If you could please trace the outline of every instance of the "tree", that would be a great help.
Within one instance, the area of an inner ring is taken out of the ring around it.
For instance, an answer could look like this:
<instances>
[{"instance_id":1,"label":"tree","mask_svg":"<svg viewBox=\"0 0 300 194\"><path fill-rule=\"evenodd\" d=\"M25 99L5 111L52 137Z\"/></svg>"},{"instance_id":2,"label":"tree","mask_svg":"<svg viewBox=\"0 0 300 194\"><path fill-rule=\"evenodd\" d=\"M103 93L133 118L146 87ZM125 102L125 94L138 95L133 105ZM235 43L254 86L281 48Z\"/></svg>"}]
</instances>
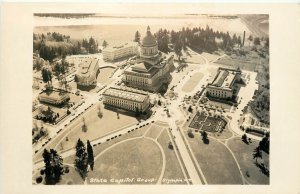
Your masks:
<instances>
[{"instance_id":1,"label":"tree","mask_svg":"<svg viewBox=\"0 0 300 194\"><path fill-rule=\"evenodd\" d=\"M140 35L139 31L136 31L134 41L140 43L140 39L141 35Z\"/></svg>"},{"instance_id":2,"label":"tree","mask_svg":"<svg viewBox=\"0 0 300 194\"><path fill-rule=\"evenodd\" d=\"M193 111L192 106L191 108L191 104L188 108L188 111L191 112Z\"/></svg>"},{"instance_id":3,"label":"tree","mask_svg":"<svg viewBox=\"0 0 300 194\"><path fill-rule=\"evenodd\" d=\"M182 45L180 41L178 40L175 44L174 48L175 54L177 55L179 62L181 59L180 58L182 55Z\"/></svg>"},{"instance_id":4,"label":"tree","mask_svg":"<svg viewBox=\"0 0 300 194\"><path fill-rule=\"evenodd\" d=\"M50 153L48 150L44 149L43 156L44 161L45 165L45 180L46 184L55 184L60 181L61 176L63 173L63 161L62 157L57 154L56 150L52 149L50 149Z\"/></svg>"},{"instance_id":5,"label":"tree","mask_svg":"<svg viewBox=\"0 0 300 194\"><path fill-rule=\"evenodd\" d=\"M259 37L255 37L254 40L254 45L258 46L259 44L260 46L260 41Z\"/></svg>"},{"instance_id":6,"label":"tree","mask_svg":"<svg viewBox=\"0 0 300 194\"><path fill-rule=\"evenodd\" d=\"M161 105L161 103L160 98L157 103L160 107Z\"/></svg>"},{"instance_id":7,"label":"tree","mask_svg":"<svg viewBox=\"0 0 300 194\"><path fill-rule=\"evenodd\" d=\"M253 40L253 36L251 34L248 38L248 39L251 43Z\"/></svg>"},{"instance_id":8,"label":"tree","mask_svg":"<svg viewBox=\"0 0 300 194\"><path fill-rule=\"evenodd\" d=\"M246 142L244 143L248 144L247 135L245 134L243 134L241 138L243 142Z\"/></svg>"},{"instance_id":9,"label":"tree","mask_svg":"<svg viewBox=\"0 0 300 194\"><path fill-rule=\"evenodd\" d=\"M88 44L88 49L89 53L93 54L98 52L98 46L94 38L92 37L90 37Z\"/></svg>"},{"instance_id":10,"label":"tree","mask_svg":"<svg viewBox=\"0 0 300 194\"><path fill-rule=\"evenodd\" d=\"M103 48L107 47L108 45L107 41L105 39L102 44Z\"/></svg>"},{"instance_id":11,"label":"tree","mask_svg":"<svg viewBox=\"0 0 300 194\"><path fill-rule=\"evenodd\" d=\"M87 174L88 163L88 159L86 150L85 146L81 140L79 138L76 145L76 149L75 166L76 170L77 170L84 180Z\"/></svg>"},{"instance_id":12,"label":"tree","mask_svg":"<svg viewBox=\"0 0 300 194\"><path fill-rule=\"evenodd\" d=\"M260 149L259 146L255 148L254 151L253 155L253 159L255 159L256 164L257 162L257 158L262 158L262 154Z\"/></svg>"},{"instance_id":13,"label":"tree","mask_svg":"<svg viewBox=\"0 0 300 194\"><path fill-rule=\"evenodd\" d=\"M49 87L52 83L52 72L46 68L43 68L41 74L42 72L42 76L43 82L48 84Z\"/></svg>"},{"instance_id":14,"label":"tree","mask_svg":"<svg viewBox=\"0 0 300 194\"><path fill-rule=\"evenodd\" d=\"M91 145L89 139L87 142L87 151L88 159L88 163L90 166L91 170L93 170L94 164L94 160L93 149Z\"/></svg>"},{"instance_id":15,"label":"tree","mask_svg":"<svg viewBox=\"0 0 300 194\"><path fill-rule=\"evenodd\" d=\"M205 144L209 144L209 141L208 136L206 132L207 131L203 131L201 134L203 143Z\"/></svg>"},{"instance_id":16,"label":"tree","mask_svg":"<svg viewBox=\"0 0 300 194\"><path fill-rule=\"evenodd\" d=\"M84 116L82 119L83 125L82 126L82 130L83 132L87 132L87 127L86 122Z\"/></svg>"},{"instance_id":17,"label":"tree","mask_svg":"<svg viewBox=\"0 0 300 194\"><path fill-rule=\"evenodd\" d=\"M259 143L259 148L267 153L269 153L269 135L267 135L269 134L265 135Z\"/></svg>"}]
</instances>

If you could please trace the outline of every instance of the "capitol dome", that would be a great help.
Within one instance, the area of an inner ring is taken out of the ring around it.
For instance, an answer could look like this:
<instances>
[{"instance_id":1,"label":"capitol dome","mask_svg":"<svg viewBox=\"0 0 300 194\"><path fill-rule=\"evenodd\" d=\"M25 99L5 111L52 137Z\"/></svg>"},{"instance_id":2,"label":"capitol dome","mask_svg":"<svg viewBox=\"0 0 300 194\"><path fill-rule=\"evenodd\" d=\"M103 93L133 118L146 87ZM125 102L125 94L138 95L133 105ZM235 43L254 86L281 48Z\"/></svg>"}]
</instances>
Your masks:
<instances>
[{"instance_id":1,"label":"capitol dome","mask_svg":"<svg viewBox=\"0 0 300 194\"><path fill-rule=\"evenodd\" d=\"M157 43L156 39L152 34L150 30L150 28L148 25L147 29L147 33L145 37L143 38L142 42L142 46L145 47L152 47L157 45Z\"/></svg>"}]
</instances>

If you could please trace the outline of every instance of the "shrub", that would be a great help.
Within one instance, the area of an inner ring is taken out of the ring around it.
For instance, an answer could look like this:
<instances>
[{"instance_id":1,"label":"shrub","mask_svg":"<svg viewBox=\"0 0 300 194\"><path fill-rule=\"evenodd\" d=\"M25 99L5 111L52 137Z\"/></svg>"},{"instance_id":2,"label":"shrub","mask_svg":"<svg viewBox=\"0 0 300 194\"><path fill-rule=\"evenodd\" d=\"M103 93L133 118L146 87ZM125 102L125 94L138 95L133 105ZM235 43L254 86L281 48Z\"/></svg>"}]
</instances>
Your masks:
<instances>
[{"instance_id":1,"label":"shrub","mask_svg":"<svg viewBox=\"0 0 300 194\"><path fill-rule=\"evenodd\" d=\"M36 178L36 183L38 183L38 184L42 182L43 180L42 176L40 176Z\"/></svg>"}]
</instances>

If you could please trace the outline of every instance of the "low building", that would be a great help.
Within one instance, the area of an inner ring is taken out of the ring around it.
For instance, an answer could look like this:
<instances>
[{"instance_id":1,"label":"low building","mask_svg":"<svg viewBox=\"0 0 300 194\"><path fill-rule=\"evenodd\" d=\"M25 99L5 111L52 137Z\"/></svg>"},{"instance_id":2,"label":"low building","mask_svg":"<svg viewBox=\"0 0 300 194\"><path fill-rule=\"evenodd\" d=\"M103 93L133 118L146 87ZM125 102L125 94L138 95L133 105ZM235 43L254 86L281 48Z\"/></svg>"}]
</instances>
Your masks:
<instances>
[{"instance_id":1,"label":"low building","mask_svg":"<svg viewBox=\"0 0 300 194\"><path fill-rule=\"evenodd\" d=\"M77 83L77 85L83 86L87 86L96 85L97 83L97 73L99 69L99 59L93 58L85 58L80 64L75 76L75 80Z\"/></svg>"},{"instance_id":2,"label":"low building","mask_svg":"<svg viewBox=\"0 0 300 194\"><path fill-rule=\"evenodd\" d=\"M125 57L136 55L138 52L138 44L135 42L131 42L123 44L114 46L109 46L103 49L102 54L103 52L103 60L106 61L113 61L117 59L119 59Z\"/></svg>"},{"instance_id":3,"label":"low building","mask_svg":"<svg viewBox=\"0 0 300 194\"><path fill-rule=\"evenodd\" d=\"M213 97L223 99L232 99L237 96L238 88L236 84L237 83L243 83L241 76L241 71L239 68L235 70L236 69L219 68L217 74L211 83L208 84L206 88L206 93L208 97Z\"/></svg>"},{"instance_id":4,"label":"low building","mask_svg":"<svg viewBox=\"0 0 300 194\"><path fill-rule=\"evenodd\" d=\"M109 87L103 94L103 98L104 96L103 102L106 106L110 106L136 112L137 111L141 112L145 112L148 108L150 104L149 96L148 93L143 91L127 87L118 87L120 88L113 87Z\"/></svg>"},{"instance_id":5,"label":"low building","mask_svg":"<svg viewBox=\"0 0 300 194\"><path fill-rule=\"evenodd\" d=\"M40 102L47 103L53 105L60 105L68 101L70 98L68 93L64 91L59 91L47 89L39 94L38 99Z\"/></svg>"}]
</instances>

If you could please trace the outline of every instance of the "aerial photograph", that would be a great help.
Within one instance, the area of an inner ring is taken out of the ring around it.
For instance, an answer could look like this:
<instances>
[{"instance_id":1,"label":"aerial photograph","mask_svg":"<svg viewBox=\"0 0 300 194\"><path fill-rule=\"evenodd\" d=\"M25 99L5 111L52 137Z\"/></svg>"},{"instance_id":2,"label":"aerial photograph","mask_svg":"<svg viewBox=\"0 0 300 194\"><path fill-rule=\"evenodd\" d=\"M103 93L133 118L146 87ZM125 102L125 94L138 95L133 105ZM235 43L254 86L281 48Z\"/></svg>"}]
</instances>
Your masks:
<instances>
[{"instance_id":1,"label":"aerial photograph","mask_svg":"<svg viewBox=\"0 0 300 194\"><path fill-rule=\"evenodd\" d=\"M230 15L198 13L175 13L167 12L162 15L144 13L140 11L136 13L109 12L105 13L34 13L32 65L32 185L39 185L222 185L269 185L272 174L270 170L270 115L269 50L269 14L235 14Z\"/></svg>"}]
</instances>

